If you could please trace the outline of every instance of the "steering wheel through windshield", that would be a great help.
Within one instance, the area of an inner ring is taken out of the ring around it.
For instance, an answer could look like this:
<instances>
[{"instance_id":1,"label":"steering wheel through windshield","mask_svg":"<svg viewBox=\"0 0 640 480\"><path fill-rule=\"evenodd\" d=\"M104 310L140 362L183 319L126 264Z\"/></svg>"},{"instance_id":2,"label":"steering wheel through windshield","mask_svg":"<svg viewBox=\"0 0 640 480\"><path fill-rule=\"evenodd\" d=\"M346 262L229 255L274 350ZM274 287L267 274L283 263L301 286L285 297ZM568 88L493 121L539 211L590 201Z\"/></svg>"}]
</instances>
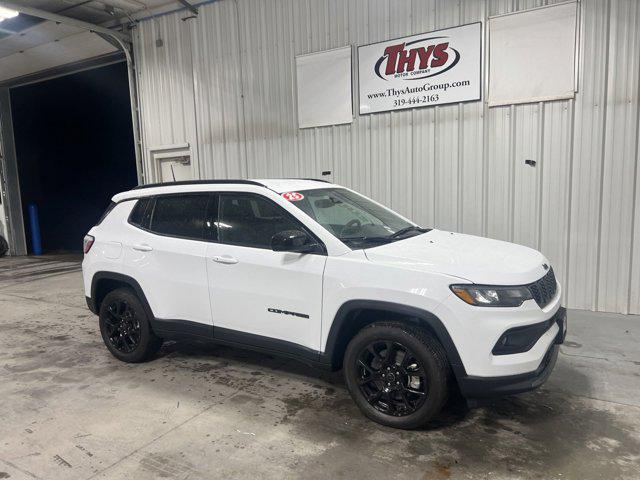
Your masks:
<instances>
[{"instance_id":1,"label":"steering wheel through windshield","mask_svg":"<svg viewBox=\"0 0 640 480\"><path fill-rule=\"evenodd\" d=\"M352 219L345 225L341 233L341 237L346 237L350 236L349 233L353 234L358 232L362 226L361 220L357 219Z\"/></svg>"}]
</instances>

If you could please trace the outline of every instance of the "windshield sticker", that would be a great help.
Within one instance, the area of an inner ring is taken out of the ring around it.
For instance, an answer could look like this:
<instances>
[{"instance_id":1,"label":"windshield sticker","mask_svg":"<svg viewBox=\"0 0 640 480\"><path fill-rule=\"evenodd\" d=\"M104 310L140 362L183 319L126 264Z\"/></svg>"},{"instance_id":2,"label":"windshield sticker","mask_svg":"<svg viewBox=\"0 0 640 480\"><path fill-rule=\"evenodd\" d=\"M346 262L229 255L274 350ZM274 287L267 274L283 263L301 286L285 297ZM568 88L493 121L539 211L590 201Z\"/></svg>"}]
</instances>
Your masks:
<instances>
[{"instance_id":1,"label":"windshield sticker","mask_svg":"<svg viewBox=\"0 0 640 480\"><path fill-rule=\"evenodd\" d=\"M298 201L304 199L304 195L298 192L287 192L282 194L282 197L289 201L293 202Z\"/></svg>"}]
</instances>

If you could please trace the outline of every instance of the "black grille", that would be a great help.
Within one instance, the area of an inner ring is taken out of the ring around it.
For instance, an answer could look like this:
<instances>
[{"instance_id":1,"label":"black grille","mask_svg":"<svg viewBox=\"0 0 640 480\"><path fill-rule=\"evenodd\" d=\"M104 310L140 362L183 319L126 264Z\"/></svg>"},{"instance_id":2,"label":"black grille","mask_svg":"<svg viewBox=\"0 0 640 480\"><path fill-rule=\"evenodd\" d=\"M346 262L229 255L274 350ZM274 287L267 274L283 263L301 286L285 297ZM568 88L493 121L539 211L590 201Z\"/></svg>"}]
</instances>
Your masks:
<instances>
[{"instance_id":1,"label":"black grille","mask_svg":"<svg viewBox=\"0 0 640 480\"><path fill-rule=\"evenodd\" d=\"M542 308L546 307L556 294L557 286L556 279L552 268L550 268L546 275L537 281L528 286L534 299L538 305Z\"/></svg>"}]
</instances>

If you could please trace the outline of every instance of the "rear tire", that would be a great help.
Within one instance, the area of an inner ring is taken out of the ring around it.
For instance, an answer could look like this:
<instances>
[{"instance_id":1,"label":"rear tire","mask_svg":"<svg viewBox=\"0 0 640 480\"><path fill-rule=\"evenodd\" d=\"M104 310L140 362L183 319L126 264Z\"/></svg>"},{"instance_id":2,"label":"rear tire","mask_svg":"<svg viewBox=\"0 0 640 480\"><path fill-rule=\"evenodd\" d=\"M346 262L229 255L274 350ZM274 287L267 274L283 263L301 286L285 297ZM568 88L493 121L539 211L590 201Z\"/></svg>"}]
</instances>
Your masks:
<instances>
[{"instance_id":1,"label":"rear tire","mask_svg":"<svg viewBox=\"0 0 640 480\"><path fill-rule=\"evenodd\" d=\"M162 340L155 335L151 328L148 317L140 301L133 291L126 288L119 288L108 293L103 300L100 307L99 318L100 331L105 344L114 357L124 362L131 363L139 363L147 360L157 353L162 344Z\"/></svg>"},{"instance_id":2,"label":"rear tire","mask_svg":"<svg viewBox=\"0 0 640 480\"><path fill-rule=\"evenodd\" d=\"M373 421L391 427L403 429L415 429L423 426L439 413L447 398L449 369L445 354L439 342L422 330L402 323L390 322L377 322L362 329L351 341L347 347L343 366L346 383L352 398L364 414Z\"/></svg>"}]
</instances>

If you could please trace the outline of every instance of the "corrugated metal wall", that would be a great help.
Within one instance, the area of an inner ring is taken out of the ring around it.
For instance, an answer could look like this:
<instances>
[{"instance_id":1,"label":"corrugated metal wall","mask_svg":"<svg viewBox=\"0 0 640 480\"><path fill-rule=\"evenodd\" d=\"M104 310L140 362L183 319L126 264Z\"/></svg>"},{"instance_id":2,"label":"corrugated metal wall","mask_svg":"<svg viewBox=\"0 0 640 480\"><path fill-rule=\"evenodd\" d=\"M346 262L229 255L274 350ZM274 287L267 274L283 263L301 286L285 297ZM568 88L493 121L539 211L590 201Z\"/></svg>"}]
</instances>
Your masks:
<instances>
[{"instance_id":1,"label":"corrugated metal wall","mask_svg":"<svg viewBox=\"0 0 640 480\"><path fill-rule=\"evenodd\" d=\"M2 115L0 112L0 235L8 241L9 241L7 223L8 225L8 216L5 212L4 205L6 201L7 196L5 192L4 181L5 174L4 171L4 156L5 158L4 149L1 124L2 126Z\"/></svg>"},{"instance_id":2,"label":"corrugated metal wall","mask_svg":"<svg viewBox=\"0 0 640 480\"><path fill-rule=\"evenodd\" d=\"M542 0L222 0L200 7L200 17L183 21L186 13L177 13L141 22L136 35L144 145L148 148L189 142L201 178L319 176L322 170L332 170L334 181L370 195L424 225L515 241L542 250L552 261L565 289L568 307L640 314L640 240L640 203L638 157L640 46L640 3L636 0L585 0L581 1L579 93L571 100L490 108L480 102L360 116L350 125L301 130L297 129L294 55L343 46L363 44L481 20L489 16L544 5ZM535 169L524 164L525 158L538 161ZM357 82L357 66L354 60L353 82Z\"/></svg>"}]
</instances>

